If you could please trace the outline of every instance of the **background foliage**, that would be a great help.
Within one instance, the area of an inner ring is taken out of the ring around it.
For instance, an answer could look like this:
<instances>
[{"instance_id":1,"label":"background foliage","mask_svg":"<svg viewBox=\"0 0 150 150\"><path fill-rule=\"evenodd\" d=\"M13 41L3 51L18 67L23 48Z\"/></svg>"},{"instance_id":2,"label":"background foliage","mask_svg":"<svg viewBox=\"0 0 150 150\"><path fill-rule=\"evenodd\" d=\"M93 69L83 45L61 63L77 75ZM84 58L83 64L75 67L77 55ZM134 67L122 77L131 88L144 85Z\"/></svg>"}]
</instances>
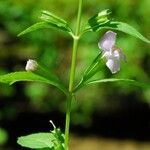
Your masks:
<instances>
[{"instance_id":1,"label":"background foliage","mask_svg":"<svg viewBox=\"0 0 150 150\"><path fill-rule=\"evenodd\" d=\"M68 35L60 31L59 33L54 30L46 29L30 33L20 38L17 37L17 34L24 29L36 22L41 10L48 10L62 17L69 22L73 28L75 27L77 4L76 0L50 0L46 0L42 1L38 0L0 0L0 7L0 74L16 71L24 70L26 62L29 58L37 59L46 65L62 79L67 87L68 81L70 64L71 48L72 40L70 40ZM17 135L21 135L21 129L24 134L31 129L35 130L39 129L35 127L38 122L41 129L49 129L48 121L45 122L36 118L34 124L27 122L27 126L20 126L24 123L22 117L25 116L26 120L30 120L30 116L26 114L38 114L44 121L44 116L48 116L46 118L52 119L63 128L64 126L65 98L57 89L40 83L18 83L12 86L0 85L0 145L4 145L8 138L11 142L12 134L16 137ZM142 110L146 108L146 115L150 114L149 104L150 102L150 89L143 89L127 85L113 84L103 84L85 88L84 90L81 90L77 97L77 101L74 101L72 117L72 123L74 127L78 126L89 129L94 123L93 119L100 114L107 115L113 114L117 112L135 109L141 114ZM150 33L149 29L150 23L149 14L150 16L150 0L128 0L124 1L118 0L86 0L83 10L83 21L90 17L101 10L107 8L113 11L112 17L116 19L127 23L137 28L145 36L150 39ZM119 32L118 33L118 38L117 45L123 49L127 57L127 63L122 63L121 71L112 77L130 78L149 83L150 81L150 46L132 37ZM78 60L76 77L76 81L79 81L83 69L89 64L99 51L97 44L103 32L96 35L93 33L88 33L81 39L78 54ZM103 66L104 71L100 72L97 76L106 77L111 77L112 75L107 68ZM20 127L18 133L13 133L12 130L16 127ZM30 129L26 128L29 124ZM11 127L10 123L14 123Z\"/></svg>"}]
</instances>

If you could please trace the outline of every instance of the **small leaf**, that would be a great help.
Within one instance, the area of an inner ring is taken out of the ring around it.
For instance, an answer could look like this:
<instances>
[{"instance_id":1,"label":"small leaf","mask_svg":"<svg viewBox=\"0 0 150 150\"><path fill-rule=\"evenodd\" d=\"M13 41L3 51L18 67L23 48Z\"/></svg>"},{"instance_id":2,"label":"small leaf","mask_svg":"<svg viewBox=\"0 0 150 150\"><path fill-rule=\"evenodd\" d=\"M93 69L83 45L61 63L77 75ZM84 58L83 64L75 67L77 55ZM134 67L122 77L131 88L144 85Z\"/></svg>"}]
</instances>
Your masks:
<instances>
[{"instance_id":1,"label":"small leaf","mask_svg":"<svg viewBox=\"0 0 150 150\"><path fill-rule=\"evenodd\" d=\"M36 134L32 134L25 136L19 137L17 141L18 144L24 147L27 147L33 149L49 148L52 149L50 148L54 147L54 145L53 140L55 139L53 135L54 134L48 133L34 133Z\"/></svg>"},{"instance_id":2,"label":"small leaf","mask_svg":"<svg viewBox=\"0 0 150 150\"><path fill-rule=\"evenodd\" d=\"M21 81L36 81L46 83L52 85L56 87L66 94L67 96L67 92L68 93L66 89L59 81L49 78L48 79L40 75L34 74L36 73L21 71L23 72L18 72L10 73L5 75L1 75L0 78L0 82L3 83L10 84L10 85L16 82Z\"/></svg>"},{"instance_id":3,"label":"small leaf","mask_svg":"<svg viewBox=\"0 0 150 150\"><path fill-rule=\"evenodd\" d=\"M95 26L95 30L96 29L95 31L99 31L102 29L111 29L121 31L125 33L135 37L145 42L150 44L150 41L146 38L133 27L126 23L114 21L109 21L108 23L101 25ZM89 31L93 31L91 28Z\"/></svg>"}]
</instances>

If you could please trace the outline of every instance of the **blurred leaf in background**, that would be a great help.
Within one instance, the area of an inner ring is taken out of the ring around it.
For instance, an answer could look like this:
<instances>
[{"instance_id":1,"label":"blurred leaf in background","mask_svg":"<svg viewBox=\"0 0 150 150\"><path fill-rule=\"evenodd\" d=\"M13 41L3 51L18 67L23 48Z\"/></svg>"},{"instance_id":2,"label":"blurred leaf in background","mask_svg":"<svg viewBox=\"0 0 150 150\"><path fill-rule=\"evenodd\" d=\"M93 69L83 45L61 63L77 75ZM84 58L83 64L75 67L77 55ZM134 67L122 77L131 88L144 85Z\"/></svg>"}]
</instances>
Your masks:
<instances>
[{"instance_id":1,"label":"blurred leaf in background","mask_svg":"<svg viewBox=\"0 0 150 150\"><path fill-rule=\"evenodd\" d=\"M7 131L2 128L0 128L0 146L4 145L6 143L8 139L8 135Z\"/></svg>"}]
</instances>

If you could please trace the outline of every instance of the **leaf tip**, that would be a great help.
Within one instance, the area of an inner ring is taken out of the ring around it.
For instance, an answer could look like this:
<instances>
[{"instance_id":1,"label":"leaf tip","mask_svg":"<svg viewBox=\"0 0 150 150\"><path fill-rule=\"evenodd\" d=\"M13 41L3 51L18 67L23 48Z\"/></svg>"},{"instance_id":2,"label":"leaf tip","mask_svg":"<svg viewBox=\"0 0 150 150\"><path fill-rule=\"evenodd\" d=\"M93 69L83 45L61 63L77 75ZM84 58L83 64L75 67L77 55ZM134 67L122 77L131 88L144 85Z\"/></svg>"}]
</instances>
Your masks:
<instances>
[{"instance_id":1,"label":"leaf tip","mask_svg":"<svg viewBox=\"0 0 150 150\"><path fill-rule=\"evenodd\" d=\"M17 37L19 37L23 35L25 33L21 32L18 34L17 33Z\"/></svg>"}]
</instances>

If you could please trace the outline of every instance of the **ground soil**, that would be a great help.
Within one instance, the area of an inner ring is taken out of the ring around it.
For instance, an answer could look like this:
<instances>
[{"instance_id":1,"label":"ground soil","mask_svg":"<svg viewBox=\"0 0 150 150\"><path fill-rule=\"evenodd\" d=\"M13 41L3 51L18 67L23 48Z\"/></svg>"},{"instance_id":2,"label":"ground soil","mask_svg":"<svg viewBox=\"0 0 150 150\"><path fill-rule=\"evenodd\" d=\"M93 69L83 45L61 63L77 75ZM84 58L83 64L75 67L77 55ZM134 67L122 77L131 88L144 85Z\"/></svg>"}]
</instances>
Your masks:
<instances>
[{"instance_id":1,"label":"ground soil","mask_svg":"<svg viewBox=\"0 0 150 150\"><path fill-rule=\"evenodd\" d=\"M74 136L74 134L71 138L70 150L150 150L150 142L141 142L130 140L124 140L110 139L106 139L95 137L82 137Z\"/></svg>"}]
</instances>

